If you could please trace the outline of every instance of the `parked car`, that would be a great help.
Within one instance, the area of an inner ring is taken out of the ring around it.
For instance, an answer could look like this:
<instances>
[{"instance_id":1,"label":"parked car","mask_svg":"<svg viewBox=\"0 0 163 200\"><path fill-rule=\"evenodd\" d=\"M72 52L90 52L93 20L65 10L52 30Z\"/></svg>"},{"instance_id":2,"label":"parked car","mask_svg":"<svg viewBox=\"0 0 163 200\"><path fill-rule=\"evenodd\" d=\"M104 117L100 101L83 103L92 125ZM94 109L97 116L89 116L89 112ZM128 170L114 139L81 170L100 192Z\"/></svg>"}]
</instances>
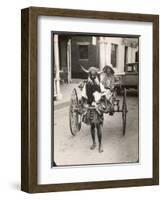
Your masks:
<instances>
[{"instance_id":1,"label":"parked car","mask_svg":"<svg viewBox=\"0 0 163 200\"><path fill-rule=\"evenodd\" d=\"M122 84L128 89L132 88L134 89L138 89L139 78L138 73L138 64L137 62L135 63L129 63L125 65L125 76L122 77Z\"/></svg>"},{"instance_id":2,"label":"parked car","mask_svg":"<svg viewBox=\"0 0 163 200\"><path fill-rule=\"evenodd\" d=\"M138 73L139 69L139 65L138 62L134 62L136 63L129 63L125 65L124 69L124 73L118 74L116 75L117 81L117 83L116 85L118 92L121 87L125 87L127 89L136 89L136 90L138 89L139 79Z\"/></svg>"}]
</instances>

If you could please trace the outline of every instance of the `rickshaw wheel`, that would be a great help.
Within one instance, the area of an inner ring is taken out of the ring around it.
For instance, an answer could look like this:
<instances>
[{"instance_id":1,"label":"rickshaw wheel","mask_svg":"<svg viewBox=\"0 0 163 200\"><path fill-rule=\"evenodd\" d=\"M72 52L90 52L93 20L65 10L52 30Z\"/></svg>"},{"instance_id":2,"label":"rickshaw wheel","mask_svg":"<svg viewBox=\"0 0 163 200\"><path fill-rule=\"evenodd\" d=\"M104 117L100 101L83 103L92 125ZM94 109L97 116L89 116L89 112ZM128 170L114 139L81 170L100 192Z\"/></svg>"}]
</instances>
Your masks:
<instances>
[{"instance_id":1,"label":"rickshaw wheel","mask_svg":"<svg viewBox=\"0 0 163 200\"><path fill-rule=\"evenodd\" d=\"M127 110L126 95L126 89L125 87L123 91L123 95L122 110L122 116L123 130L123 137L125 135L126 131L126 118L128 110L127 112Z\"/></svg>"},{"instance_id":2,"label":"rickshaw wheel","mask_svg":"<svg viewBox=\"0 0 163 200\"><path fill-rule=\"evenodd\" d=\"M79 103L76 89L73 89L71 96L70 102L69 113L69 121L70 131L73 136L74 136L80 131L81 127L81 122L80 117L81 117L78 111L79 107Z\"/></svg>"}]
</instances>

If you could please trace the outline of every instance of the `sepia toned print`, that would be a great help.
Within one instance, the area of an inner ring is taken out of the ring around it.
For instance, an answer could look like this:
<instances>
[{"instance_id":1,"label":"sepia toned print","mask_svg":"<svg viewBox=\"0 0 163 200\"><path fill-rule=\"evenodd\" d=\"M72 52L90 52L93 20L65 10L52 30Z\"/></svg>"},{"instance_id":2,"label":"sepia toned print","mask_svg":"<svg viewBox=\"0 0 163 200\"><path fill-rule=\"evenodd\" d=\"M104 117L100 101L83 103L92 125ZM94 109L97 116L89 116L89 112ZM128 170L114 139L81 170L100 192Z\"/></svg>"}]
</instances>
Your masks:
<instances>
[{"instance_id":1,"label":"sepia toned print","mask_svg":"<svg viewBox=\"0 0 163 200\"><path fill-rule=\"evenodd\" d=\"M58 166L95 165L102 164L119 164L139 162L139 80L139 36L113 35L106 35L70 33L60 33L52 32L52 56L53 86L53 114L54 128L52 132L52 166Z\"/></svg>"}]
</instances>

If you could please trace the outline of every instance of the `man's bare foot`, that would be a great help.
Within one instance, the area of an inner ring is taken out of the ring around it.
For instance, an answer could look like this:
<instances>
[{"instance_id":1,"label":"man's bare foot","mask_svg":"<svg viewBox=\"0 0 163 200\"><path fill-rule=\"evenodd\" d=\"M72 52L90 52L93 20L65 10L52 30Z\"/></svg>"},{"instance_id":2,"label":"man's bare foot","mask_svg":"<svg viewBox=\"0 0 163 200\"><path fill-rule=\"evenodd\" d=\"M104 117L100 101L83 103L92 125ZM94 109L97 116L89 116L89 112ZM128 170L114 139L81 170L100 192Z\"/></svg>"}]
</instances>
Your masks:
<instances>
[{"instance_id":1,"label":"man's bare foot","mask_svg":"<svg viewBox=\"0 0 163 200\"><path fill-rule=\"evenodd\" d=\"M99 153L102 153L103 151L102 147L99 147Z\"/></svg>"},{"instance_id":2,"label":"man's bare foot","mask_svg":"<svg viewBox=\"0 0 163 200\"><path fill-rule=\"evenodd\" d=\"M95 149L96 145L97 144L91 144L93 145L89 148L92 150Z\"/></svg>"}]
</instances>

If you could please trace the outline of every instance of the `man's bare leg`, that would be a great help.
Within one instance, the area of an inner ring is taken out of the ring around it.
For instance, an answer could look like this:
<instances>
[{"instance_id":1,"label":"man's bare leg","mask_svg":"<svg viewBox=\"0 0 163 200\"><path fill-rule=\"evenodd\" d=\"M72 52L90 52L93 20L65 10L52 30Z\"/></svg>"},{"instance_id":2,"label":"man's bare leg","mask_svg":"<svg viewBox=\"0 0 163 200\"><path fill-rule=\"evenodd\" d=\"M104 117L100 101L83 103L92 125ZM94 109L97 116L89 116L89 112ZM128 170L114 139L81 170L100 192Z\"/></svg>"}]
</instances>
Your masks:
<instances>
[{"instance_id":1,"label":"man's bare leg","mask_svg":"<svg viewBox=\"0 0 163 200\"><path fill-rule=\"evenodd\" d=\"M91 124L91 128L90 132L91 130L91 135L93 143L90 148L91 150L95 149L96 145L95 138L95 125L93 124Z\"/></svg>"},{"instance_id":2,"label":"man's bare leg","mask_svg":"<svg viewBox=\"0 0 163 200\"><path fill-rule=\"evenodd\" d=\"M96 126L97 130L97 134L99 143L99 153L102 153L103 152L102 143L102 134L101 125L99 124Z\"/></svg>"}]
</instances>

